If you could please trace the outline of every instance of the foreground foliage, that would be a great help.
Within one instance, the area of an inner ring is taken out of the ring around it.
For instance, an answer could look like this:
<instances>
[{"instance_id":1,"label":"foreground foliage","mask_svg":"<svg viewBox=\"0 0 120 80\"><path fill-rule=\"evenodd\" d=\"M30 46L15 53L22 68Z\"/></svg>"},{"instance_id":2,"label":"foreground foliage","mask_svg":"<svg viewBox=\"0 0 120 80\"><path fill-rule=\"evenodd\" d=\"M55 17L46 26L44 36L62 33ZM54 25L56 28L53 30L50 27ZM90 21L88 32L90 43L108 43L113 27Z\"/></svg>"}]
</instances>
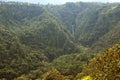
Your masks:
<instances>
[{"instance_id":1,"label":"foreground foliage","mask_svg":"<svg viewBox=\"0 0 120 80\"><path fill-rule=\"evenodd\" d=\"M92 59L90 62L83 71L83 73L78 74L77 78L78 77L80 78L81 75L87 75L85 76L90 75L93 79L94 80L119 80L120 78L120 43L119 43L117 44L116 44L112 47L104 51L104 53Z\"/></svg>"}]
</instances>

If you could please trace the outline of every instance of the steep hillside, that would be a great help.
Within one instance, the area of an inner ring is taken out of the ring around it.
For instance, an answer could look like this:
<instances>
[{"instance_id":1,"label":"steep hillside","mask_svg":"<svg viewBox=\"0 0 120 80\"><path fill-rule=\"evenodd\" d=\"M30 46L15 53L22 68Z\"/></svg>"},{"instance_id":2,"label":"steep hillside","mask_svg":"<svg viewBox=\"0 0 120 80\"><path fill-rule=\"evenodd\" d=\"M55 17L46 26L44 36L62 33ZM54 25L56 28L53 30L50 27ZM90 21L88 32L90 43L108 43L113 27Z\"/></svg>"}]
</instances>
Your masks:
<instances>
[{"instance_id":1,"label":"steep hillside","mask_svg":"<svg viewBox=\"0 0 120 80\"><path fill-rule=\"evenodd\" d=\"M14 80L12 79L14 78L21 75L21 74L26 73L33 69L34 69L40 65L44 65L42 63L42 61L47 61L47 57L42 53L38 51L35 51L31 50L24 45L20 43L19 39L18 38L15 33L11 32L5 28L5 29L0 26L0 78L6 78L10 80Z\"/></svg>"},{"instance_id":2,"label":"steep hillside","mask_svg":"<svg viewBox=\"0 0 120 80\"><path fill-rule=\"evenodd\" d=\"M118 25L120 20L119 6L115 5L117 6L107 5L109 6L104 6L99 9L96 9L96 11L93 7L93 9L89 9L85 12L81 14L81 18L79 18L77 26L78 24L79 26L77 30L78 30L78 35L76 32L78 41L79 42L84 45L87 46L92 47L90 46L94 46L94 44L97 44L100 39L104 37L105 40L106 41L110 40L112 42L107 42L105 46L104 43L105 45L104 41L103 43L101 42L104 46L100 46L98 45L99 47L104 48L108 46L109 45L115 44L114 43L114 41L112 41L113 37L118 36L118 34L111 33L114 32L119 33L120 31L120 26ZM120 38L120 37L119 37L114 40L118 41ZM113 34L114 36L107 35L107 34L111 34L111 35ZM115 30L116 26L118 30L117 31ZM106 39L104 36L106 35ZM86 32L87 30L87 34Z\"/></svg>"},{"instance_id":3,"label":"steep hillside","mask_svg":"<svg viewBox=\"0 0 120 80\"><path fill-rule=\"evenodd\" d=\"M59 20L52 14L48 11L47 10L44 6L41 6L33 4L27 5L29 4L21 3L6 3L2 2L0 6L1 10L1 18L0 22L10 30L14 31L18 36L20 38L20 42L31 48L38 50L42 50L46 55L51 60L61 55L69 53L79 52L79 50L76 45L76 44L73 43L73 39L71 35L69 34L67 30L64 29L63 25L60 20Z\"/></svg>"},{"instance_id":4,"label":"steep hillside","mask_svg":"<svg viewBox=\"0 0 120 80\"><path fill-rule=\"evenodd\" d=\"M32 4L30 5L29 5L25 3L16 3L12 2L4 3L6 2L1 2L0 7L0 22L4 24L6 26L11 28L18 27L19 27L25 24L25 25L28 25L24 23L27 21L33 18L38 16L44 12L44 9L41 7L37 5Z\"/></svg>"},{"instance_id":5,"label":"steep hillside","mask_svg":"<svg viewBox=\"0 0 120 80\"><path fill-rule=\"evenodd\" d=\"M110 46L114 44L120 40L120 34L119 36L120 32L120 22L117 22L119 23L115 25L112 30L111 30L100 38L99 38L97 42L92 45L92 49L95 50L99 51Z\"/></svg>"},{"instance_id":6,"label":"steep hillside","mask_svg":"<svg viewBox=\"0 0 120 80\"><path fill-rule=\"evenodd\" d=\"M48 24L50 20L54 25L54 23L58 24L54 26L58 26L63 28L60 30L63 30L66 36L66 33L74 43L81 44L86 47L92 48L95 44L97 47L98 42L99 44L101 39L102 38L109 33L110 34L115 27L118 26L120 19L120 8L119 10L120 5L116 3L112 4L94 3L86 3L80 2L76 3L67 3L63 5L49 5L45 6L32 4L22 3L1 3L1 12L0 21L3 25L7 26L11 29L13 29L18 32L21 30L28 29L28 30L34 27L35 30L35 26L39 27L41 22L44 22L45 19L48 19ZM108 39L112 41L108 44L106 42L106 47L113 44L112 37ZM117 41L120 39L118 38L115 40ZM119 33L119 31L118 29L117 33ZM101 48L102 50L101 46L98 45ZM100 49L96 50L99 51ZM118 28L119 30L119 26ZM103 44L104 46L104 43Z\"/></svg>"},{"instance_id":7,"label":"steep hillside","mask_svg":"<svg viewBox=\"0 0 120 80\"><path fill-rule=\"evenodd\" d=\"M102 37L113 31L115 27L119 27L117 31L119 31L116 33L119 33L120 29L120 26L117 26L118 22L119 24L120 19L120 15L119 6L115 6L109 5L108 6L104 6L100 8L96 9L94 8L88 9L82 13L78 16L79 18L77 20L78 29L76 30L78 30L76 34L78 35L76 36L78 40L78 42L79 42L84 45L86 46L90 46L89 47L96 43L97 43L98 40ZM110 45L114 42L110 42L109 44L106 45ZM112 38L108 38L105 40L109 39L110 40L113 38L111 37ZM118 39L120 38L116 39L116 40L120 40ZM104 43L103 44L104 46Z\"/></svg>"},{"instance_id":8,"label":"steep hillside","mask_svg":"<svg viewBox=\"0 0 120 80\"><path fill-rule=\"evenodd\" d=\"M75 3L67 3L63 5L53 5L47 4L49 5L32 4L12 2L0 2L0 79L5 78L9 80L20 80L25 78L29 80L32 79L34 80L38 78L47 79L47 80L52 79L56 79L58 75L58 77L63 80L68 78L72 79L75 75L83 70L83 74L88 77L86 78L91 78L91 77L105 80L101 76L105 75L105 79L110 79L112 75L113 80L116 79L116 75L119 80L119 58L118 60L119 54L119 44L115 45L114 47L107 50L104 54L99 57L94 58L94 54L114 44L120 40L120 3L85 3L81 2ZM86 71L93 72L95 73L85 74L83 68L87 63L88 65ZM89 63L90 58L93 58L92 60L96 60ZM110 71L110 67L111 68L114 69L113 71ZM102 72L102 68L106 72L104 73ZM97 68L97 72L93 71ZM105 63L105 69L103 66ZM113 60L113 64L112 62L111 58ZM81 72L80 76L82 75ZM112 66L115 65L115 67Z\"/></svg>"},{"instance_id":9,"label":"steep hillside","mask_svg":"<svg viewBox=\"0 0 120 80\"><path fill-rule=\"evenodd\" d=\"M28 28L21 33L20 36L21 42L26 45L27 45L32 48L35 49L40 50L38 49L44 50L44 52L49 59L50 57L50 61L51 60L61 55L66 54L78 52L79 50L76 45L75 43L74 45L72 38L66 30L64 29L62 24L61 24L52 17L45 17L43 15L41 21L36 21L31 23L33 24L30 24L30 27L32 28Z\"/></svg>"},{"instance_id":10,"label":"steep hillside","mask_svg":"<svg viewBox=\"0 0 120 80\"><path fill-rule=\"evenodd\" d=\"M106 34L109 34L112 32L114 32L114 28L117 27L119 27L116 29L118 29L116 33L118 33L120 32L120 28L118 24L119 24L120 18L120 5L116 3L112 4L111 2L111 4L95 3L84 3L80 2L78 3L66 3L65 5L57 6L48 6L48 11L49 11L55 15L65 26L65 30L66 28L71 34L74 38L76 42L82 44L82 45L93 49L94 45L100 43L101 38L102 38L106 35L106 37L111 36ZM99 49L94 49L97 51L99 51L108 46L114 44L113 40L112 38L114 37L108 37L110 38L106 38L106 41L110 40L111 42L106 43L106 46L102 47L103 46L98 45ZM119 37L114 40L119 41L120 38ZM100 44L103 45L104 45L104 43ZM118 36L117 34L116 36Z\"/></svg>"},{"instance_id":11,"label":"steep hillside","mask_svg":"<svg viewBox=\"0 0 120 80\"><path fill-rule=\"evenodd\" d=\"M87 9L94 8L95 7L96 8L101 7L99 6L103 4L98 5L100 4L92 3L82 3L84 2L72 3L69 2L63 5L57 6L51 6L51 5L47 7L48 11L49 11L55 15L57 18L58 16L58 20L59 18L63 24L64 24L66 29L72 34L74 35L76 32L74 34L74 31L76 31L76 26L77 28L76 23L76 18L77 18L79 13L81 13Z\"/></svg>"},{"instance_id":12,"label":"steep hillside","mask_svg":"<svg viewBox=\"0 0 120 80\"><path fill-rule=\"evenodd\" d=\"M25 55L26 52L24 48L19 42L18 38L12 33L7 30L0 27L0 78L4 77L10 79L11 79L15 76L19 76L17 75L23 73L22 67L23 68L27 71L28 67L26 67L26 63L27 65L29 64L25 58L27 55L26 53ZM21 71L16 71L19 69L21 69Z\"/></svg>"}]
</instances>

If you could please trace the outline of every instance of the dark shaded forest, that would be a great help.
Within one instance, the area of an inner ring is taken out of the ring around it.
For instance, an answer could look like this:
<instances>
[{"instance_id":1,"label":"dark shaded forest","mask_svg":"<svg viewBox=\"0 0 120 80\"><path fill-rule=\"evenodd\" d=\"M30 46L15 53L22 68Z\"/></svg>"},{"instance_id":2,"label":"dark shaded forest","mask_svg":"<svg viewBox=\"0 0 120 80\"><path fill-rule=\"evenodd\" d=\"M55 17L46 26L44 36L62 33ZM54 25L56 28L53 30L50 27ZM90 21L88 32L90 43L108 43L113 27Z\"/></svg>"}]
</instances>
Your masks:
<instances>
[{"instance_id":1,"label":"dark shaded forest","mask_svg":"<svg viewBox=\"0 0 120 80\"><path fill-rule=\"evenodd\" d=\"M16 2L0 2L0 80L120 80L120 3L86 3L82 2L72 3L69 2L65 4L61 5L53 5L47 4L49 5L32 4Z\"/></svg>"}]
</instances>

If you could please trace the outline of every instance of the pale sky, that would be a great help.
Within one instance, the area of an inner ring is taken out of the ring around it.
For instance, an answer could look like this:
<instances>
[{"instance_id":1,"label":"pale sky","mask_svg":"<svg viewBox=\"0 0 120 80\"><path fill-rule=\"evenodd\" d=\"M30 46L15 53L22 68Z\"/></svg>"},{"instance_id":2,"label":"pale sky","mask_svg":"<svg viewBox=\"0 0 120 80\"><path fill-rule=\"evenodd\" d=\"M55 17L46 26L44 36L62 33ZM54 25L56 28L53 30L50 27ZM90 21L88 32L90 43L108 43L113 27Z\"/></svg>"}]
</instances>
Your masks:
<instances>
[{"instance_id":1,"label":"pale sky","mask_svg":"<svg viewBox=\"0 0 120 80\"><path fill-rule=\"evenodd\" d=\"M63 4L67 2L81 2L79 1L86 2L111 2L109 3L114 2L120 2L120 0L0 0L1 1L13 1L24 2L35 3L46 4L50 3L51 4Z\"/></svg>"}]
</instances>

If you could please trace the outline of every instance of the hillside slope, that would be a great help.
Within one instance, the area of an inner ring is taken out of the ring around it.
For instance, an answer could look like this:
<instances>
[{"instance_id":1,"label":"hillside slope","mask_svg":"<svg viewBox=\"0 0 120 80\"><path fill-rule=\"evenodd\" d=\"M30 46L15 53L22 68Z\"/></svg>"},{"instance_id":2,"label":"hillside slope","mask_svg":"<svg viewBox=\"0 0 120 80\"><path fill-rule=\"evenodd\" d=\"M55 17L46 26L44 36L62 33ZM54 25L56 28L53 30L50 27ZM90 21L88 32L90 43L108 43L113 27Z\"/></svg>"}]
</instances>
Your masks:
<instances>
[{"instance_id":1,"label":"hillside slope","mask_svg":"<svg viewBox=\"0 0 120 80\"><path fill-rule=\"evenodd\" d=\"M120 40L120 36L119 38L118 34L114 35L114 30L117 26L117 30L116 33L119 33L120 31L119 20L120 22L120 7L119 3L110 3L106 4L100 3L87 3L79 2L77 3L67 3L63 5L58 6L54 6L50 5L46 7L48 10L49 11L55 15L65 26L64 28L68 30L74 38L76 43L81 44L82 44L82 46L88 47L93 49L97 51L103 50L104 48L109 46L113 44L115 42ZM105 43L100 40L104 38L106 38L106 41L109 41ZM112 34L117 37L115 40L116 41L113 41L113 37L111 36ZM99 46L96 49L92 48L96 46ZM105 46L101 46L97 43L102 43L100 44Z\"/></svg>"},{"instance_id":2,"label":"hillside slope","mask_svg":"<svg viewBox=\"0 0 120 80\"><path fill-rule=\"evenodd\" d=\"M89 62L89 59L94 57L94 53L101 51L119 41L120 41L120 4L118 3L85 3L81 2L75 3L67 3L63 5L49 5L29 4L25 3L5 2L0 2L0 78L5 78L9 80L12 80L17 77L21 75L23 76L25 75L29 76L29 78L34 80L40 77L41 77L42 74L48 71L46 74L51 73L55 74L59 73L59 76L62 76L62 80L63 78L62 74L63 75L68 76L72 76L72 80L77 73L82 71L83 67ZM110 55L115 52L111 52L108 56L112 56L109 58L114 58L114 54L113 56ZM108 61L112 60L110 59L106 56L105 56ZM50 71L49 72L50 68L57 68ZM61 69L63 68L68 68L67 70ZM96 74L91 74L92 76L94 75L98 77ZM96 65L98 68L98 72L99 70L99 66ZM64 62L65 60L67 63L66 65ZM105 64L108 65L109 61ZM119 51L119 47L117 50ZM110 52L108 50L108 52L106 54ZM57 69L61 71L55 70ZM114 64L111 63L113 66ZM120 70L115 69L118 71ZM111 50L114 51L114 49ZM61 74L59 72L63 73ZM116 73L115 76L117 75ZM51 74L50 77L51 79ZM117 54L118 55L119 52Z\"/></svg>"}]
</instances>

